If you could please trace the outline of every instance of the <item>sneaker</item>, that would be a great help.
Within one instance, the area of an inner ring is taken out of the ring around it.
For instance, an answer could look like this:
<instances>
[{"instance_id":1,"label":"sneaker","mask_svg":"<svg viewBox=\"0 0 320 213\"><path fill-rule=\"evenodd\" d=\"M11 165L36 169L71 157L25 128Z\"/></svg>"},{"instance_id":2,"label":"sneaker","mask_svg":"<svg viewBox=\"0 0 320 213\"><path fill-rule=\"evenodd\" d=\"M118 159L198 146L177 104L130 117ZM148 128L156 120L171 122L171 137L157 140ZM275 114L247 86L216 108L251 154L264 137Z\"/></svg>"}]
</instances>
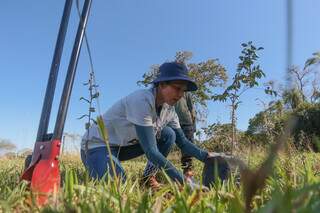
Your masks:
<instances>
[{"instance_id":1,"label":"sneaker","mask_svg":"<svg viewBox=\"0 0 320 213\"><path fill-rule=\"evenodd\" d=\"M146 183L146 186L151 188L153 192L154 191L158 191L161 187L161 184L157 181L156 176L151 176L149 177L148 177L145 183Z\"/></svg>"},{"instance_id":2,"label":"sneaker","mask_svg":"<svg viewBox=\"0 0 320 213\"><path fill-rule=\"evenodd\" d=\"M189 179L193 181L194 179L194 172L190 169L184 171L184 176L187 181Z\"/></svg>"}]
</instances>

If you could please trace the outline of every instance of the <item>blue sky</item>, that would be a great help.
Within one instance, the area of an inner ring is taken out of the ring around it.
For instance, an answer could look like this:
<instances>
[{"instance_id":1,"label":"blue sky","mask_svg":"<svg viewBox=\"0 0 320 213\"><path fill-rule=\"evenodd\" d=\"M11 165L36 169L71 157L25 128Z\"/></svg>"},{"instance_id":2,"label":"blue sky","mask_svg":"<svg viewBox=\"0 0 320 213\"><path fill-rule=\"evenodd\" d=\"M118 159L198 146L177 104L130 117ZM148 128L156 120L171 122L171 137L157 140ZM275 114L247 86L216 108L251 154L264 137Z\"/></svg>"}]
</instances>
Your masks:
<instances>
[{"instance_id":1,"label":"blue sky","mask_svg":"<svg viewBox=\"0 0 320 213\"><path fill-rule=\"evenodd\" d=\"M234 73L243 42L252 41L257 45L265 48L261 53L260 63L267 76L265 80L272 79L280 82L284 80L286 61L286 0L258 0L226 1L204 0L199 1L189 0L125 0L93 1L87 31L90 43L97 79L101 91L100 103L102 111L106 110L110 105L123 96L138 88L136 83L152 64L158 64L174 58L175 52L185 50L193 52L194 56L191 62L198 62L216 57L227 69L230 76ZM46 85L63 8L65 2L61 0L50 1L36 0L32 1L2 0L0 4L0 62L1 72L0 89L1 107L0 138L8 139L15 143L19 149L34 146ZM320 30L318 26L318 14L320 7L320 1L314 0L294 1L293 63L302 66L304 62L312 53L320 50ZM80 96L87 96L87 89L81 84L88 79L89 62L85 48L83 48L80 58L65 128L66 132L82 134L84 130L84 122L76 119L87 111L85 104L79 101ZM76 31L78 20L74 3L66 39L51 119L51 129L55 120L58 103ZM255 99L265 97L261 90L253 90L243 97L243 102L238 111L238 127L244 131L247 127L249 118L262 109ZM230 115L228 107L225 103L209 103L208 123L219 121L228 122Z\"/></svg>"}]
</instances>

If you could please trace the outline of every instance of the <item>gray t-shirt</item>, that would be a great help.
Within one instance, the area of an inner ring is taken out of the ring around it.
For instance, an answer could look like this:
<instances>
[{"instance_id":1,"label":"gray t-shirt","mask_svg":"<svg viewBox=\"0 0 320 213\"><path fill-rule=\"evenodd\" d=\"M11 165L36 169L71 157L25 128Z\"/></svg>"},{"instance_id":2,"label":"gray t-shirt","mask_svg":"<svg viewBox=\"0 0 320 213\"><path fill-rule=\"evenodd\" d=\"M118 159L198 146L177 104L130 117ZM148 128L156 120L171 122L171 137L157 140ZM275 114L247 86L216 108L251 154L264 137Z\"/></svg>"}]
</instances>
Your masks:
<instances>
[{"instance_id":1,"label":"gray t-shirt","mask_svg":"<svg viewBox=\"0 0 320 213\"><path fill-rule=\"evenodd\" d=\"M103 116L103 118L108 135L110 145L125 146L131 145L137 143L138 139L134 125L147 126L151 126L154 128L157 139L161 131L166 125L176 129L180 127L178 117L173 106L167 104L163 104L159 117L156 112L155 99L155 88L138 90L121 99L112 106ZM85 144L88 139L88 149L104 146L106 146L105 143L100 136L97 125L93 125L84 135L82 139L81 148L85 150Z\"/></svg>"}]
</instances>

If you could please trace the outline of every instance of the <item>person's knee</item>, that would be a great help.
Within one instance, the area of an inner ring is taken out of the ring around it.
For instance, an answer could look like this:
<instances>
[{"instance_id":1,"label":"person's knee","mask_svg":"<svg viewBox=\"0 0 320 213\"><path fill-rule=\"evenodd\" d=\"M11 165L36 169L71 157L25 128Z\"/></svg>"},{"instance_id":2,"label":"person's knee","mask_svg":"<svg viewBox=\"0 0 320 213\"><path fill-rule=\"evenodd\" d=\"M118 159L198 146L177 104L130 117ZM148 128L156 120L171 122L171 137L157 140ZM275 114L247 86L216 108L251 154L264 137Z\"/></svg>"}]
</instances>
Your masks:
<instances>
[{"instance_id":1,"label":"person's knee","mask_svg":"<svg viewBox=\"0 0 320 213\"><path fill-rule=\"evenodd\" d=\"M169 145L173 145L174 144L176 139L176 135L174 131L171 127L165 126L167 127L164 127L161 133L161 139L166 143Z\"/></svg>"},{"instance_id":2,"label":"person's knee","mask_svg":"<svg viewBox=\"0 0 320 213\"><path fill-rule=\"evenodd\" d=\"M108 165L108 158L106 158L106 150L103 148L105 147L99 147L87 151L87 153L83 153L83 158L85 166L89 173L89 176L94 179L101 179L104 177L108 170L107 171Z\"/></svg>"}]
</instances>

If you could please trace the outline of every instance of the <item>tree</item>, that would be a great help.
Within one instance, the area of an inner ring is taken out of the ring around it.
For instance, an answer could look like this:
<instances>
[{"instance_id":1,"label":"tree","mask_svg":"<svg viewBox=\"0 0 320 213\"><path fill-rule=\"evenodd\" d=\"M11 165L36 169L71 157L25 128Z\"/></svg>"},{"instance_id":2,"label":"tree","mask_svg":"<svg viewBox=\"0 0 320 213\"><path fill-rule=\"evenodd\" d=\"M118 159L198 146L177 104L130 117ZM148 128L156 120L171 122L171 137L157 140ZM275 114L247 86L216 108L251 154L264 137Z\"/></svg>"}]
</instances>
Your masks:
<instances>
[{"instance_id":1,"label":"tree","mask_svg":"<svg viewBox=\"0 0 320 213\"><path fill-rule=\"evenodd\" d=\"M319 81L320 83L319 74L319 70L315 70L313 74L314 74L314 78L312 82L312 91L310 99L311 102L314 103L319 102L320 98L320 94ZM315 65L319 65L320 63L320 52L315 52L312 57L308 59L305 63L304 69L312 69Z\"/></svg>"},{"instance_id":2,"label":"tree","mask_svg":"<svg viewBox=\"0 0 320 213\"><path fill-rule=\"evenodd\" d=\"M260 112L257 113L254 117L249 120L249 125L247 130L245 134L251 136L255 143L259 142L261 144L268 144L274 142L274 140L275 136L279 135L282 130L281 121L282 115L283 117L283 112L284 110L282 101L278 100L277 101L273 101L268 103L267 105L263 103L264 105L264 110Z\"/></svg>"},{"instance_id":3,"label":"tree","mask_svg":"<svg viewBox=\"0 0 320 213\"><path fill-rule=\"evenodd\" d=\"M186 51L181 51L176 53L175 57L175 61L180 63L184 63L188 66L189 70L189 74L192 79L194 79L198 86L198 90L192 93L194 101L197 110L197 119L202 121L205 120L205 116L207 108L207 101L212 100L213 89L217 87L223 86L227 80L227 76L225 68L221 65L217 59L209 59L205 61L197 63L187 63L192 57L192 52ZM138 85L146 86L150 85L157 75L158 74L160 65L156 64L151 66L149 71L142 76L142 80L137 82Z\"/></svg>"},{"instance_id":4,"label":"tree","mask_svg":"<svg viewBox=\"0 0 320 213\"><path fill-rule=\"evenodd\" d=\"M320 53L314 53L312 58L309 58L305 63L304 69L300 70L297 66L293 67L290 71L293 76L294 83L292 88L287 89L283 89L283 86L272 81L268 82L267 86L272 90L277 90L278 98L270 102L267 107L249 120L249 126L246 134L250 135L256 141L260 141L268 143L273 141L271 139L278 135L283 131L284 123L292 116L298 120L295 127L293 129L293 142L296 148L301 149L305 149L310 148L316 151L320 150L318 142L320 137L319 130L320 111L318 102L320 97L319 86L319 79L318 70L315 69L320 62ZM308 91L312 90L311 96L308 96Z\"/></svg>"},{"instance_id":5,"label":"tree","mask_svg":"<svg viewBox=\"0 0 320 213\"><path fill-rule=\"evenodd\" d=\"M310 99L311 103L319 103L320 97L320 92L319 83L318 83L320 80L320 79L315 76L314 80L312 82L312 93Z\"/></svg>"},{"instance_id":6,"label":"tree","mask_svg":"<svg viewBox=\"0 0 320 213\"><path fill-rule=\"evenodd\" d=\"M284 89L280 83L277 89L276 88L275 82L271 81L269 82L268 86L273 88L271 90L277 90L277 93L281 99L284 105L289 109L294 110L298 108L301 104L309 102L314 103L318 102L320 98L320 91L319 86L320 78L318 69L313 69L320 64L320 52L315 52L317 53L313 53L313 57L310 58L306 61L303 69L301 69L297 66L294 66L289 69L290 79L293 80L293 84L291 88Z\"/></svg>"},{"instance_id":7,"label":"tree","mask_svg":"<svg viewBox=\"0 0 320 213\"><path fill-rule=\"evenodd\" d=\"M33 150L29 148L25 148L21 150L19 150L18 154L20 157L24 157L24 158L28 156L28 155L32 155Z\"/></svg>"},{"instance_id":8,"label":"tree","mask_svg":"<svg viewBox=\"0 0 320 213\"><path fill-rule=\"evenodd\" d=\"M318 104L305 104L293 112L294 116L296 116L297 120L297 124L296 125L293 132L294 133L295 141L294 142L297 148L301 148L305 149L309 147L315 151L320 151L320 144L317 143L319 143L320 135L319 128L320 130L320 105ZM302 138L300 137L303 136Z\"/></svg>"},{"instance_id":9,"label":"tree","mask_svg":"<svg viewBox=\"0 0 320 213\"><path fill-rule=\"evenodd\" d=\"M293 86L292 91L288 91L297 97L296 92L300 93L300 97L302 98L302 102L309 101L316 101L319 97L319 79L317 79L317 77L319 70L315 69L314 70L315 65L319 65L320 61L320 52L313 53L313 56L306 61L303 69L301 69L297 66L294 66L289 69L290 79L294 80L293 81ZM312 78L312 75L314 75L313 82L312 80L312 85L309 84Z\"/></svg>"},{"instance_id":10,"label":"tree","mask_svg":"<svg viewBox=\"0 0 320 213\"><path fill-rule=\"evenodd\" d=\"M222 124L218 122L219 123L214 123L202 129L207 138L204 142L203 145L207 150L215 151L215 152L219 151L223 152L230 151L230 142L232 131L232 126L230 123Z\"/></svg>"},{"instance_id":11,"label":"tree","mask_svg":"<svg viewBox=\"0 0 320 213\"><path fill-rule=\"evenodd\" d=\"M0 139L0 150L7 151L11 151L16 149L16 145L11 142L10 140L6 139Z\"/></svg>"},{"instance_id":12,"label":"tree","mask_svg":"<svg viewBox=\"0 0 320 213\"><path fill-rule=\"evenodd\" d=\"M305 69L301 70L297 67L295 66L289 69L289 73L293 76L295 86L294 84L294 86L295 90L299 92L302 99L302 101L306 101L306 88L304 88L308 85L309 81L309 77L311 73L311 69Z\"/></svg>"},{"instance_id":13,"label":"tree","mask_svg":"<svg viewBox=\"0 0 320 213\"><path fill-rule=\"evenodd\" d=\"M259 79L265 76L264 72L262 70L259 65L256 65L258 58L257 52L263 49L262 47L257 48L253 45L251 41L250 42L242 44L243 49L240 56L239 55L240 62L237 67L235 75L232 82L225 90L222 94L217 94L213 95L213 100L224 101L222 102L228 101L230 102L231 110L232 139L232 146L231 153L237 144L236 135L236 111L240 103L241 103L240 98L248 89L255 87L259 85L258 80Z\"/></svg>"},{"instance_id":14,"label":"tree","mask_svg":"<svg viewBox=\"0 0 320 213\"><path fill-rule=\"evenodd\" d=\"M298 108L304 101L304 99L302 95L301 91L295 88L291 89L289 89L284 91L282 95L282 99L285 105L287 105L287 107L293 110Z\"/></svg>"},{"instance_id":15,"label":"tree","mask_svg":"<svg viewBox=\"0 0 320 213\"><path fill-rule=\"evenodd\" d=\"M304 70L305 69L313 65L316 65L320 63L320 52L316 52L311 55L314 55L310 58L306 60L308 61L305 62Z\"/></svg>"}]
</instances>

